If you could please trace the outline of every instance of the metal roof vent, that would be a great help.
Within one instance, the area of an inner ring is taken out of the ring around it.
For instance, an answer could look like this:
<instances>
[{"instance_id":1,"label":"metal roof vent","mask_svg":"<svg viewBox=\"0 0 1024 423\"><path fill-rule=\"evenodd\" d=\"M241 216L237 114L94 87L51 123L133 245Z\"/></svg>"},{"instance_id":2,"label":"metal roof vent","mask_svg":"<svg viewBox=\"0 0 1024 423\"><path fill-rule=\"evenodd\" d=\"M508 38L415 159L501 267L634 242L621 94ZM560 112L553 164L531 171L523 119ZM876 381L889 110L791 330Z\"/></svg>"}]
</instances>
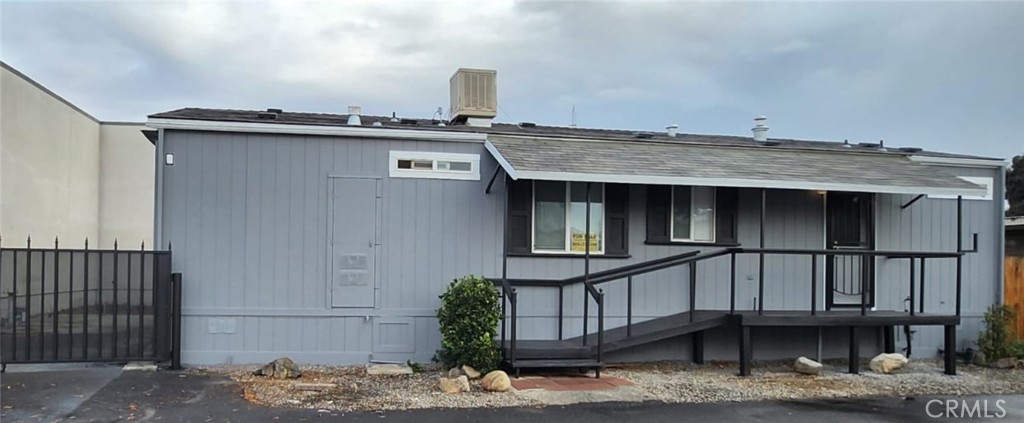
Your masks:
<instances>
[{"instance_id":1,"label":"metal roof vent","mask_svg":"<svg viewBox=\"0 0 1024 423\"><path fill-rule=\"evenodd\" d=\"M459 68L450 78L450 99L451 121L464 122L471 117L475 118L492 119L496 117L497 111L496 70Z\"/></svg>"},{"instance_id":2,"label":"metal roof vent","mask_svg":"<svg viewBox=\"0 0 1024 423\"><path fill-rule=\"evenodd\" d=\"M347 125L356 126L361 126L361 121L360 117L361 113L361 106L349 106L348 111L349 117L348 115Z\"/></svg>"},{"instance_id":3,"label":"metal roof vent","mask_svg":"<svg viewBox=\"0 0 1024 423\"><path fill-rule=\"evenodd\" d=\"M754 118L755 125L752 129L754 141L759 142L765 142L768 140L767 135L769 128L766 124L767 117L763 116L758 116Z\"/></svg>"},{"instance_id":4,"label":"metal roof vent","mask_svg":"<svg viewBox=\"0 0 1024 423\"><path fill-rule=\"evenodd\" d=\"M393 112L392 115L391 119L390 117L390 122L395 123L401 122L400 121L398 117L397 119L396 112Z\"/></svg>"},{"instance_id":5,"label":"metal roof vent","mask_svg":"<svg viewBox=\"0 0 1024 423\"><path fill-rule=\"evenodd\" d=\"M666 127L667 132L667 136L672 137L676 137L678 128L678 125L674 124L673 124Z\"/></svg>"}]
</instances>

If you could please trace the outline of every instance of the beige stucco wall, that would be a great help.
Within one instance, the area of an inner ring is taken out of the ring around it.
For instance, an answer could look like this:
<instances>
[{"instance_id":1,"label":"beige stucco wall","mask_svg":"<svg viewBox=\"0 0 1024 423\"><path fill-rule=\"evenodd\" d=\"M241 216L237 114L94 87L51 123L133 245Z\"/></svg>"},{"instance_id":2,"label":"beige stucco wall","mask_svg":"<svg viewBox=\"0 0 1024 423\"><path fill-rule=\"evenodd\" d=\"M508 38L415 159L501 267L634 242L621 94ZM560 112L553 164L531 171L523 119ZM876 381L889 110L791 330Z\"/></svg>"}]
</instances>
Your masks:
<instances>
[{"instance_id":1,"label":"beige stucco wall","mask_svg":"<svg viewBox=\"0 0 1024 423\"><path fill-rule=\"evenodd\" d=\"M111 248L114 237L128 239L133 247L150 238L152 231L153 197L153 147L140 132L142 125L104 124L4 65L0 70L0 233L4 247L24 246L28 236L32 236L33 246L52 247L54 238L59 236L63 247L81 247L87 237L92 248Z\"/></svg>"},{"instance_id":2,"label":"beige stucco wall","mask_svg":"<svg viewBox=\"0 0 1024 423\"><path fill-rule=\"evenodd\" d=\"M86 237L94 240L98 237L99 123L32 84L4 67L0 81L0 160L3 174L0 189L0 230L5 246L22 246L30 234L37 246L52 246L55 236L63 238L67 246L80 246Z\"/></svg>"},{"instance_id":3,"label":"beige stucco wall","mask_svg":"<svg viewBox=\"0 0 1024 423\"><path fill-rule=\"evenodd\" d=\"M137 248L144 241L148 249L152 244L154 199L154 147L141 132L142 124L113 124L103 123L100 128L100 160L99 207L99 243L105 248L113 244L117 238L120 247Z\"/></svg>"}]
</instances>

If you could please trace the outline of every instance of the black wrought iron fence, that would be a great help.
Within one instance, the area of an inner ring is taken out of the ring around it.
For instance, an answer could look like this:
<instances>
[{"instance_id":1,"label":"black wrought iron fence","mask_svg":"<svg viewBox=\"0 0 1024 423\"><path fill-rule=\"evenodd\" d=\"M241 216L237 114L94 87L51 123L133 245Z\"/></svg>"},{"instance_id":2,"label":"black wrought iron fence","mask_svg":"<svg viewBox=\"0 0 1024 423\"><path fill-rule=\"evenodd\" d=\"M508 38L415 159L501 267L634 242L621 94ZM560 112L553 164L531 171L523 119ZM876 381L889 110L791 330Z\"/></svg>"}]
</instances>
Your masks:
<instances>
[{"instance_id":1,"label":"black wrought iron fence","mask_svg":"<svg viewBox=\"0 0 1024 423\"><path fill-rule=\"evenodd\" d=\"M180 314L180 274L171 274L171 251L146 250L144 244L133 250L119 249L116 240L113 249L90 249L87 240L83 249L60 248L60 241L55 239L52 248L37 248L29 238L24 248L8 248L0 246L0 362L4 366L14 363L158 361L170 361L173 368L179 366Z\"/></svg>"}]
</instances>

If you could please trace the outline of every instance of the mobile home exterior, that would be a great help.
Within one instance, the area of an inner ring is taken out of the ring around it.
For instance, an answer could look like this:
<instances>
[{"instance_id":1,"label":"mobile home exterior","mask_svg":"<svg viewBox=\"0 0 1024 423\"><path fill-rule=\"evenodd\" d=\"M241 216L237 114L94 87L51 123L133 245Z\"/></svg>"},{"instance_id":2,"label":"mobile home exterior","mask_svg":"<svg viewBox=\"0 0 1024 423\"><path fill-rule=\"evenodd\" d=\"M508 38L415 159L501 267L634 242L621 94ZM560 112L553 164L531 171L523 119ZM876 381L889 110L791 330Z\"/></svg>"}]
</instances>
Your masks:
<instances>
[{"instance_id":1,"label":"mobile home exterior","mask_svg":"<svg viewBox=\"0 0 1024 423\"><path fill-rule=\"evenodd\" d=\"M609 348L599 362L687 359L737 360L753 342L759 358L844 357L851 341L864 356L902 344L911 332L914 356L933 357L949 345L949 326L960 348L970 346L981 328L984 309L1001 301L1003 161L993 159L836 143L546 127L525 124L479 124L477 116L445 123L362 116L283 112L183 109L149 116L149 126L158 128L155 240L161 248L173 249L173 269L184 277L182 361L189 364L256 363L286 355L303 362L350 364L377 361L430 361L440 342L435 314L441 292L451 279L470 274L492 277L504 294L503 342L515 337L526 352L530 341L585 342L599 332L658 323L671 330ZM754 323L759 310L809 313L811 309L852 314L857 318L922 309L914 319L811 325ZM666 316L717 310L724 317L689 331L670 332L700 322L666 320ZM761 325L754 331L737 332L735 325ZM590 278L605 277L599 289ZM871 326L855 335L852 326ZM937 314L942 320L919 320Z\"/></svg>"}]
</instances>

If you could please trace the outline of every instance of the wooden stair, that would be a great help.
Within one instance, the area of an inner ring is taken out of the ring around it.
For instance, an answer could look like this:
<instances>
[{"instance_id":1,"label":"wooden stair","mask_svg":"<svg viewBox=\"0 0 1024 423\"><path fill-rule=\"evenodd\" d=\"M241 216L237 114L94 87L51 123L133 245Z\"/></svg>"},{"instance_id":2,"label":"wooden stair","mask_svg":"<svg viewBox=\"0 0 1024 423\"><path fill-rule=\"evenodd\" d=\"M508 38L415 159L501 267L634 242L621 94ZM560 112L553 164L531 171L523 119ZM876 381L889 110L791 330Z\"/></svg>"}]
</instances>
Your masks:
<instances>
[{"instance_id":1,"label":"wooden stair","mask_svg":"<svg viewBox=\"0 0 1024 423\"><path fill-rule=\"evenodd\" d=\"M597 333L587 335L587 345L583 345L583 336L562 340L517 340L514 360L509 360L512 356L511 343L507 340L502 347L506 365L518 374L520 369L553 368L593 369L599 372L605 364L597 359ZM728 311L707 311L697 310L691 318L691 312L684 312L635 323L628 329L624 326L605 330L603 353L613 352L683 335L699 333L709 329L726 325L729 321Z\"/></svg>"}]
</instances>

